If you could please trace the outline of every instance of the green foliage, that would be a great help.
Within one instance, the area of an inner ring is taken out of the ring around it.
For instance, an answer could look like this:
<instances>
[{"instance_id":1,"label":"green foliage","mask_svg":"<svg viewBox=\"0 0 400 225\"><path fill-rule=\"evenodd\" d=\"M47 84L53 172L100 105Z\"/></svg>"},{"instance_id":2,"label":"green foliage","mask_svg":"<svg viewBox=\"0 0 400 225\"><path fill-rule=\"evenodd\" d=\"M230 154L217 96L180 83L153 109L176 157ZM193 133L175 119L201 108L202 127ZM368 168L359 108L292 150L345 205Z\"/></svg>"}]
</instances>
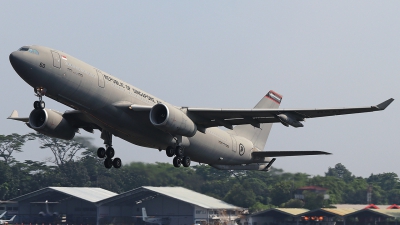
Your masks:
<instances>
[{"instance_id":1,"label":"green foliage","mask_svg":"<svg viewBox=\"0 0 400 225\"><path fill-rule=\"evenodd\" d=\"M324 205L324 195L309 191L306 191L303 193L305 201L304 208L312 210L315 209L322 208Z\"/></svg>"},{"instance_id":2,"label":"green foliage","mask_svg":"<svg viewBox=\"0 0 400 225\"><path fill-rule=\"evenodd\" d=\"M97 148L93 146L90 138L78 137L70 141L59 140L36 134L21 135L17 134L0 135L0 200L10 199L49 186L66 186L99 187L115 192L120 193L144 186L181 186L225 201L238 206L249 208L252 213L277 206L293 208L303 208L313 209L339 203L360 204L366 204L366 196L368 187L372 187L372 204L400 204L400 181L396 173L371 174L368 178L356 177L343 165L339 163L333 168L329 168L324 176L312 176L302 173L288 173L276 168L271 168L271 172L249 171L236 171L236 172L220 170L204 165L176 169L170 163L155 163L151 164L135 162L125 164L119 169L105 169L103 163L103 159L99 159L96 154ZM20 151L25 142L37 138L41 144L40 148L50 150L55 158L46 162L40 162L28 160L21 162L15 161L12 154ZM323 194L307 191L303 192L304 200L294 199L294 192L297 188L311 185L328 188L329 200L324 200Z\"/></svg>"},{"instance_id":3,"label":"green foliage","mask_svg":"<svg viewBox=\"0 0 400 225\"><path fill-rule=\"evenodd\" d=\"M337 163L334 168L329 167L328 172L325 173L325 176L330 176L335 177L341 179L346 182L348 182L355 178L354 177L350 171L343 165L341 163Z\"/></svg>"},{"instance_id":4,"label":"green foliage","mask_svg":"<svg viewBox=\"0 0 400 225\"><path fill-rule=\"evenodd\" d=\"M303 208L305 204L304 201L303 201L299 199L290 199L288 202L284 203L281 205L279 206L282 208Z\"/></svg>"}]
</instances>

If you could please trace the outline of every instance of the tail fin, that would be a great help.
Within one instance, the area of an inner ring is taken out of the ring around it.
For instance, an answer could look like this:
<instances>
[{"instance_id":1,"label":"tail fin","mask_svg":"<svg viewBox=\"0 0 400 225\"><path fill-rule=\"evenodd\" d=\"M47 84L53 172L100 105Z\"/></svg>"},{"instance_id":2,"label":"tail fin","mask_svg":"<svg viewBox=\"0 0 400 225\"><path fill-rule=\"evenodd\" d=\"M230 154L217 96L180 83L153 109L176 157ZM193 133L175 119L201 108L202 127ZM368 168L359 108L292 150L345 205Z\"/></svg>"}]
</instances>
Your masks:
<instances>
[{"instance_id":1,"label":"tail fin","mask_svg":"<svg viewBox=\"0 0 400 225\"><path fill-rule=\"evenodd\" d=\"M271 129L272 127L272 123L265 123L260 125L260 128L257 128L251 125L239 125L234 127L233 129L238 136L242 136L248 139L253 142L254 146L255 147L262 151L264 148ZM279 107L283 96L271 90L262 98L254 108L275 109Z\"/></svg>"},{"instance_id":2,"label":"tail fin","mask_svg":"<svg viewBox=\"0 0 400 225\"><path fill-rule=\"evenodd\" d=\"M147 217L146 209L143 207L142 210L142 215L143 221L146 221Z\"/></svg>"},{"instance_id":3,"label":"tail fin","mask_svg":"<svg viewBox=\"0 0 400 225\"><path fill-rule=\"evenodd\" d=\"M13 222L13 221L16 216L15 214L9 221L9 222Z\"/></svg>"},{"instance_id":4,"label":"tail fin","mask_svg":"<svg viewBox=\"0 0 400 225\"><path fill-rule=\"evenodd\" d=\"M0 219L8 212L6 211L5 211L0 215Z\"/></svg>"}]
</instances>

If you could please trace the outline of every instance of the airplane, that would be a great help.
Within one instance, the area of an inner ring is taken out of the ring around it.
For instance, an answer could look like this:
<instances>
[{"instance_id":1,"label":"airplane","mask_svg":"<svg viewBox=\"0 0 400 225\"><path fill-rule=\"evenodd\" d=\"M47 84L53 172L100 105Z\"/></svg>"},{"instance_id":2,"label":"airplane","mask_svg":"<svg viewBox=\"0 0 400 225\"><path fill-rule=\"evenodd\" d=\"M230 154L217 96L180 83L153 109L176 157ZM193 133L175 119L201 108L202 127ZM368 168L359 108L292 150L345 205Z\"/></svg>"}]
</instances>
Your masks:
<instances>
[{"instance_id":1,"label":"airplane","mask_svg":"<svg viewBox=\"0 0 400 225\"><path fill-rule=\"evenodd\" d=\"M112 136L118 137L136 145L165 151L168 157L174 157L172 161L175 167L189 167L192 161L207 164L221 170L252 170L269 171L276 157L310 155L325 155L331 153L320 151L263 151L273 123L277 123L297 128L302 127L305 119L312 118L378 111L383 110L393 102L393 97L375 106L348 108L300 109L279 109L283 96L272 90L265 95L253 109L234 109L179 107L170 104L124 81L59 50L37 45L22 47L10 54L9 59L12 66L18 75L33 88L38 100L33 103L34 108L28 117L20 117L15 109L8 119L21 121L34 130L50 137L71 140L80 129L93 133L95 129L100 131L105 147L100 147L97 151L97 156L104 159L104 167L109 168L120 168L122 164L121 159L115 156L115 151L112 145ZM62 113L45 107L44 95L73 109ZM226 130L220 129L225 126Z\"/></svg>"},{"instance_id":2,"label":"airplane","mask_svg":"<svg viewBox=\"0 0 400 225\"><path fill-rule=\"evenodd\" d=\"M146 211L146 210L143 206L142 211L142 218L144 222L154 224L162 225L166 225L170 224L171 220L169 217L148 217Z\"/></svg>"},{"instance_id":3,"label":"airplane","mask_svg":"<svg viewBox=\"0 0 400 225\"><path fill-rule=\"evenodd\" d=\"M14 218L15 220L16 215L14 215L11 219L7 220L1 220L0 218L0 225L5 224L9 224L7 223L13 222Z\"/></svg>"},{"instance_id":4,"label":"airplane","mask_svg":"<svg viewBox=\"0 0 400 225\"><path fill-rule=\"evenodd\" d=\"M59 213L57 212L50 212L49 208L49 204L58 204L58 202L48 202L48 200L44 201L46 202L31 202L34 203L39 204L44 203L45 205L46 211L41 211L39 212L39 216L44 217L58 217L59 215Z\"/></svg>"},{"instance_id":5,"label":"airplane","mask_svg":"<svg viewBox=\"0 0 400 225\"><path fill-rule=\"evenodd\" d=\"M0 219L8 212L6 211L5 211L1 214L0 215Z\"/></svg>"}]
</instances>

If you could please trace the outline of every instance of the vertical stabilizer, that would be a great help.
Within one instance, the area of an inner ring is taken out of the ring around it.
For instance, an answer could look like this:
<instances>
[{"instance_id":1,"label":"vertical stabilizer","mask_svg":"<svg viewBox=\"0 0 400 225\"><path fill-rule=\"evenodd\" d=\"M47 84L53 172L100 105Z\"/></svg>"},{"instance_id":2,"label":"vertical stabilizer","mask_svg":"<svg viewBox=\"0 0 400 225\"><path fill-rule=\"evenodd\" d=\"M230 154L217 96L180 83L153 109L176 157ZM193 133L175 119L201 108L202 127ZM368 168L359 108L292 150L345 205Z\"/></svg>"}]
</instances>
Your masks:
<instances>
[{"instance_id":1,"label":"vertical stabilizer","mask_svg":"<svg viewBox=\"0 0 400 225\"><path fill-rule=\"evenodd\" d=\"M143 206L142 211L142 217L143 221L146 221L147 219L147 215L146 210Z\"/></svg>"},{"instance_id":2,"label":"vertical stabilizer","mask_svg":"<svg viewBox=\"0 0 400 225\"><path fill-rule=\"evenodd\" d=\"M0 215L0 219L8 212L6 211L5 211Z\"/></svg>"},{"instance_id":3,"label":"vertical stabilizer","mask_svg":"<svg viewBox=\"0 0 400 225\"><path fill-rule=\"evenodd\" d=\"M13 222L14 218L15 220L16 215L15 215L7 222Z\"/></svg>"},{"instance_id":4,"label":"vertical stabilizer","mask_svg":"<svg viewBox=\"0 0 400 225\"><path fill-rule=\"evenodd\" d=\"M264 148L269 134L272 127L272 123L263 123L265 124L260 124L260 128L257 128L251 125L239 125L234 127L233 130L238 136L242 136L253 142L255 147L262 151ZM261 109L275 109L279 107L283 96L271 90L262 98L254 108Z\"/></svg>"}]
</instances>

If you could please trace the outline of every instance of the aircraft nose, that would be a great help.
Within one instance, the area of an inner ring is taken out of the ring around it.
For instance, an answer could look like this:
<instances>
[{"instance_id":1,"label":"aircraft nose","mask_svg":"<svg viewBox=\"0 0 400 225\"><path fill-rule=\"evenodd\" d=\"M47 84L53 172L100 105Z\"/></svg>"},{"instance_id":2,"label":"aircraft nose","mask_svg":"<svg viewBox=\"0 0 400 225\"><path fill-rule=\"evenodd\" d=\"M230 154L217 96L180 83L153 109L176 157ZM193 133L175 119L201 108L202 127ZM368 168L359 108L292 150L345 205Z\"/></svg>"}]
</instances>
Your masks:
<instances>
[{"instance_id":1,"label":"aircraft nose","mask_svg":"<svg viewBox=\"0 0 400 225\"><path fill-rule=\"evenodd\" d=\"M12 52L9 57L10 62L14 68L18 67L18 66L17 63L18 65L21 61L21 59L19 55L18 57L18 52L14 51L16 52Z\"/></svg>"}]
</instances>

